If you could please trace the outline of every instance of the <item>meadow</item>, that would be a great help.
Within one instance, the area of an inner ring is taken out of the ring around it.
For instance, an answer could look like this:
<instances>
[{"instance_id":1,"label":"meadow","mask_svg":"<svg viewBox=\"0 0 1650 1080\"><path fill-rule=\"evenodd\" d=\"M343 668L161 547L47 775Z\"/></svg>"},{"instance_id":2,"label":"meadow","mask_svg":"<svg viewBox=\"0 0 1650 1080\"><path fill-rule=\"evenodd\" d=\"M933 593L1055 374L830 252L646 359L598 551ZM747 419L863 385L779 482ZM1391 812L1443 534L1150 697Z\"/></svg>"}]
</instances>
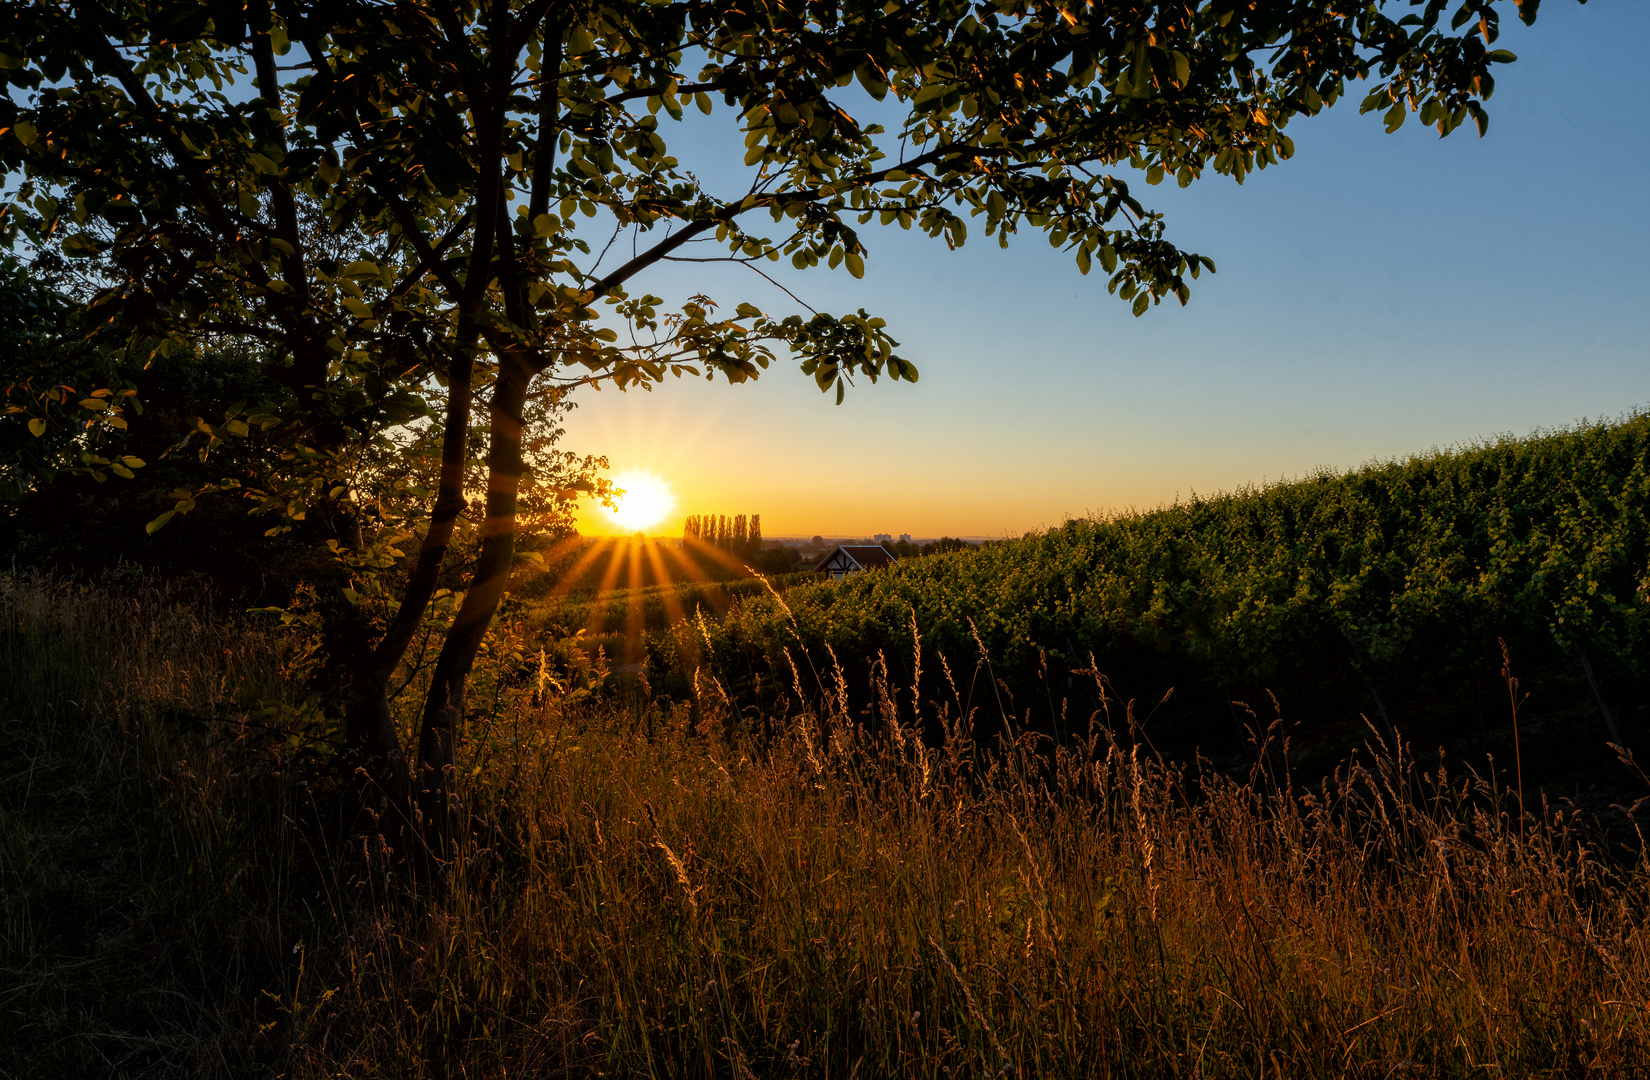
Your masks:
<instances>
[{"instance_id":1,"label":"meadow","mask_svg":"<svg viewBox=\"0 0 1650 1080\"><path fill-rule=\"evenodd\" d=\"M14 575L0 579L0 736L10 768L1 792L0 1071L15 1076L1000 1076L1618 1076L1650 1064L1649 872L1635 805L1601 815L1370 737L1368 747L1310 785L1293 776L1286 718L1246 711L1251 764L1238 775L1155 753L1132 706L1090 678L1100 706L1061 742L1009 727L984 736L958 690L928 696L922 674L937 658L913 645L914 680L874 663L866 711L836 665L810 690L798 672L786 705L756 710L703 670L679 699L594 670L576 695L516 675L531 640L496 634L461 756L465 833L451 860L422 875L348 829L349 784L334 768L333 730L301 692L302 643L173 587L141 582L114 589Z\"/></svg>"}]
</instances>

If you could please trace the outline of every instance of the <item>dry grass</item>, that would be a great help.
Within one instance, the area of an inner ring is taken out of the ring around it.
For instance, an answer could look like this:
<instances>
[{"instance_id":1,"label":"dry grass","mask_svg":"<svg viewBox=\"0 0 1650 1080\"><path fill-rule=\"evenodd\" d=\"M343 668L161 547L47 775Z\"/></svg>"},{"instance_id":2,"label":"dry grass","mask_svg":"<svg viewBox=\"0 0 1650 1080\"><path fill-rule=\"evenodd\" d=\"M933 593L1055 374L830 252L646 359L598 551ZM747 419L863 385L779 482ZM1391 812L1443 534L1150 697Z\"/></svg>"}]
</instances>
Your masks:
<instances>
[{"instance_id":1,"label":"dry grass","mask_svg":"<svg viewBox=\"0 0 1650 1080\"><path fill-rule=\"evenodd\" d=\"M246 1036L256 991L280 965L271 955L280 923L299 902L269 873L296 862L279 825L291 808L279 775L282 753L262 738L246 703L281 704L282 649L272 641L183 600L178 590L144 583L117 593L37 579L0 576L0 965L0 1077L242 1075L252 1061Z\"/></svg>"},{"instance_id":2,"label":"dry grass","mask_svg":"<svg viewBox=\"0 0 1650 1080\"><path fill-rule=\"evenodd\" d=\"M290 798L290 784L235 772L232 739L197 740L193 802L132 779L176 841L172 861L142 868L155 904L199 903L230 876L262 881L263 906L203 913L264 984L220 978L183 1037L221 1043L220 1058L307 1076L703 1075L750 1076L1312 1076L1625 1075L1650 1064L1649 866L1564 809L1542 806L1520 819L1510 795L1489 781L1373 754L1308 793L1288 781L1286 746L1263 733L1253 774L1235 779L1163 763L1130 738L1127 715L1096 716L1086 741L1055 748L1031 735L974 746L966 718L880 680L871 713L856 712L829 671L824 688L787 716L742 715L713 682L700 680L693 701L535 702L533 686L496 691L494 715L472 724L464 768L472 839L436 888L408 891L369 843L354 842L306 877L302 831L254 808ZM264 824L213 831L194 823L190 806L242 807ZM14 965L13 898L35 887L7 867L7 967ZM214 701L256 692L256 668L222 677ZM72 679L33 697L43 715L72 692ZM123 715L154 708L131 697L102 705ZM138 775L166 757L121 766ZM165 955L190 955L187 936ZM268 1003L256 1014L236 994Z\"/></svg>"}]
</instances>

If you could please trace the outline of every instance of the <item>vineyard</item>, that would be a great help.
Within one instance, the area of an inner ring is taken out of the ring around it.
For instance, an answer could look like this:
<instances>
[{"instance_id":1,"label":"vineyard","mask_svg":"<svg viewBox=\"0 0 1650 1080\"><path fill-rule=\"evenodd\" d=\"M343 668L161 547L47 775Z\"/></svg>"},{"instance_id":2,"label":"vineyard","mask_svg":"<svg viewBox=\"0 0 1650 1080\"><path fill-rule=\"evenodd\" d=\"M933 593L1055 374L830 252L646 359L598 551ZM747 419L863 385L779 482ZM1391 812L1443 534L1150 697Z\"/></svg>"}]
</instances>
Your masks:
<instances>
[{"instance_id":1,"label":"vineyard","mask_svg":"<svg viewBox=\"0 0 1650 1080\"><path fill-rule=\"evenodd\" d=\"M1499 693L1503 640L1519 670L1540 675L1549 697L1567 688L1597 724L1602 710L1613 724L1650 677L1650 525L1650 415L1494 441L1180 503L1149 513L1085 520L985 549L928 557L842 581L745 592L721 619L652 635L649 654L659 671L707 663L729 684L792 682L784 655L825 670L835 658L885 658L911 672L918 642L929 658L925 679L942 679L936 653L976 689L975 700L1023 714L1028 693L1038 700L1033 722L1057 706L1044 690L1084 682L1069 675L1093 664L1128 696L1151 704L1174 686L1183 731L1200 734L1216 716L1230 729L1234 698L1264 702L1271 691L1293 719L1356 724L1359 713L1415 731L1413 721L1458 723L1463 712L1483 713L1485 693ZM990 674L969 676L985 658Z\"/></svg>"},{"instance_id":2,"label":"vineyard","mask_svg":"<svg viewBox=\"0 0 1650 1080\"><path fill-rule=\"evenodd\" d=\"M802 572L764 580L753 577L719 580L667 582L595 592L551 593L522 607L518 618L523 629L562 640L583 634L579 644L588 651L600 647L611 657L640 656L648 637L668 636L673 626L691 621L697 626L700 616L713 621L740 603L766 593L770 587L783 588L814 577L811 573Z\"/></svg>"}]
</instances>

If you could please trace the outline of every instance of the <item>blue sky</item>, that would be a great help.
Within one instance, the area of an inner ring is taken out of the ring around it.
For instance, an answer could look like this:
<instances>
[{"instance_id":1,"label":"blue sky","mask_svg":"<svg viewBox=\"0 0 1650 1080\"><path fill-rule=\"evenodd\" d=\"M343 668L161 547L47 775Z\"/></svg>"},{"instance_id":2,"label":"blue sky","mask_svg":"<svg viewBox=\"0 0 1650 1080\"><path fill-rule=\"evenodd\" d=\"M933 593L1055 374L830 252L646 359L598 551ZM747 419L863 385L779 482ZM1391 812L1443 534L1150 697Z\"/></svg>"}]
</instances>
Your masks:
<instances>
[{"instance_id":1,"label":"blue sky","mask_svg":"<svg viewBox=\"0 0 1650 1080\"><path fill-rule=\"evenodd\" d=\"M1215 259L1220 273L1195 285L1190 306L1162 305L1140 319L1041 239L1022 235L1006 253L981 236L956 253L923 236L869 228L866 278L820 270L783 278L814 307L838 311L864 307L886 317L922 381L857 388L840 408L783 361L755 385L674 383L649 394L588 393L567 425L569 448L609 455L616 472L653 471L677 488L681 512L763 513L766 533L1017 534L1086 513L1129 509L1493 436L1620 414L1650 402L1650 181L1650 97L1639 52L1650 39L1650 5L1635 0L1547 1L1533 29L1508 18L1500 43L1520 58L1500 71L1487 138L1465 128L1445 140L1412 119L1396 136L1356 110L1358 91L1322 117L1290 124L1297 156L1238 185L1224 178L1138 190L1146 203L1166 212L1176 241ZM701 289L728 303L749 298L783 312L789 303L771 287L734 269L675 266L635 285L675 299ZM727 143L692 129L684 161L730 178Z\"/></svg>"}]
</instances>

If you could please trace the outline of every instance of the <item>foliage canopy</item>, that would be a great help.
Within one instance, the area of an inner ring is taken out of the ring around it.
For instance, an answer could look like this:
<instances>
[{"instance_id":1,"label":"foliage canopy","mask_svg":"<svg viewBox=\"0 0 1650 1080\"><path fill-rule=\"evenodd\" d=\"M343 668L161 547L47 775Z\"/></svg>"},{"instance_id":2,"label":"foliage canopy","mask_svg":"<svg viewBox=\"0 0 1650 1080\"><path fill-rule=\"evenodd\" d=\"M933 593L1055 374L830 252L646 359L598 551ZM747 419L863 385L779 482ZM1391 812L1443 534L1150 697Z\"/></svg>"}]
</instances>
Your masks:
<instances>
[{"instance_id":1,"label":"foliage canopy","mask_svg":"<svg viewBox=\"0 0 1650 1080\"><path fill-rule=\"evenodd\" d=\"M379 701L434 593L455 519L465 510L472 401L484 401L489 445L481 549L426 703L419 755L436 791L449 764L469 667L506 586L513 557L527 402L594 383L636 388L686 374L748 380L788 351L823 390L839 394L852 377L916 379L881 318L866 312L782 315L698 296L674 308L632 284L662 259L726 259L754 268L778 260L864 272L864 226L894 224L961 245L972 221L1003 243L1019 232L1040 232L1140 313L1170 295L1182 301L1209 259L1178 247L1121 170L1187 184L1210 172L1242 177L1292 154L1286 123L1337 102L1353 80L1369 84L1361 103L1396 130L1411 110L1446 134L1470 120L1483 131L1494 66L1514 58L1494 46L1504 2L1261 0L1182 2L1026 0L759 0L755 3L363 0L120 0L97 4L11 2L0 17L0 238L17 250L58 251L88 267L76 335L87 347L161 357L223 341L245 342L278 392L198 420L193 441L203 453L232 440L263 440L273 462L254 504L293 523L317 512L338 523L330 545L345 598L360 575L393 560L401 528L376 521L343 467L348 446L436 412L443 465L397 611L357 660L359 699ZM743 133L747 179L716 191L670 152L696 113ZM351 743L392 766L402 753L386 707L372 706L351 723ZM105 402L17 393L7 402L32 420ZM631 235L631 258L611 264L590 237L607 226ZM174 510L191 509L200 490L180 492ZM1518 0L1520 18L1534 20L1537 0Z\"/></svg>"}]
</instances>

